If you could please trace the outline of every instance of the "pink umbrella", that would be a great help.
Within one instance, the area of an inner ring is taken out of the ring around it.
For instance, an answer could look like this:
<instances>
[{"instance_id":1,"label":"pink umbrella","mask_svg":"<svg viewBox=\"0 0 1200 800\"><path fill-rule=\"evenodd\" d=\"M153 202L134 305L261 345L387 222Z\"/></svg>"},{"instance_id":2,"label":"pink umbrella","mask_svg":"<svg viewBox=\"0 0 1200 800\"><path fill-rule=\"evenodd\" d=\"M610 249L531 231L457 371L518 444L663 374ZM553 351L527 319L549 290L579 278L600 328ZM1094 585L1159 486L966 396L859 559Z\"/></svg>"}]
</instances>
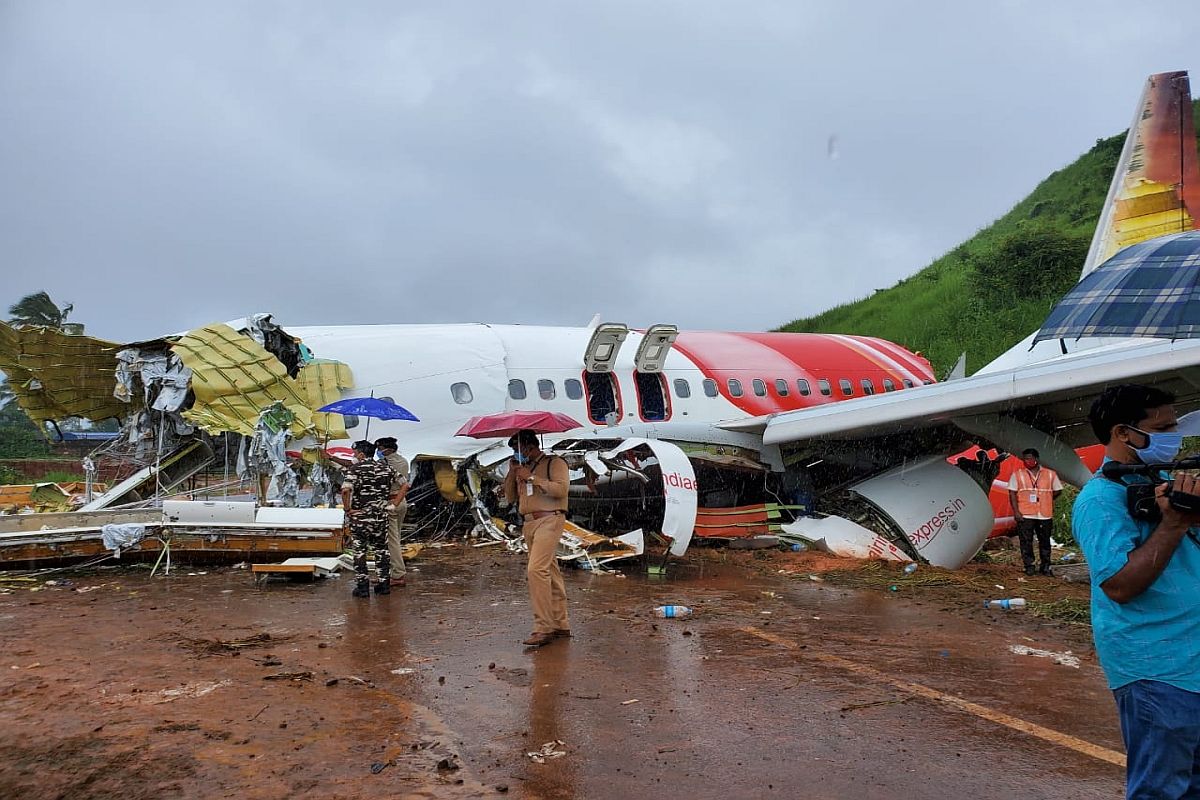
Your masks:
<instances>
[{"instance_id":1,"label":"pink umbrella","mask_svg":"<svg viewBox=\"0 0 1200 800\"><path fill-rule=\"evenodd\" d=\"M562 413L545 411L509 411L488 415L472 417L455 434L479 439L509 437L523 429L530 429L540 434L563 432L583 427L581 423Z\"/></svg>"}]
</instances>

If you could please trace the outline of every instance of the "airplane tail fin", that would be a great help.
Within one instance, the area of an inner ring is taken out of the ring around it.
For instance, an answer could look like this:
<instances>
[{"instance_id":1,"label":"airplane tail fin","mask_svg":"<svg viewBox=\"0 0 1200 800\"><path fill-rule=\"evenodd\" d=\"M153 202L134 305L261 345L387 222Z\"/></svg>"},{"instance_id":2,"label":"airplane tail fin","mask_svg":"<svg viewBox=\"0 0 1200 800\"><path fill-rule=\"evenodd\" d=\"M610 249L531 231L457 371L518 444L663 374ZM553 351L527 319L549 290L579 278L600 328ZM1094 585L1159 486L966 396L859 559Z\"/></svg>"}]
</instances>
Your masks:
<instances>
[{"instance_id":1,"label":"airplane tail fin","mask_svg":"<svg viewBox=\"0 0 1200 800\"><path fill-rule=\"evenodd\" d=\"M1124 247L1159 236L1200 228L1200 175L1188 72L1178 71L1151 75L1147 80L1132 121L1080 278Z\"/></svg>"}]
</instances>

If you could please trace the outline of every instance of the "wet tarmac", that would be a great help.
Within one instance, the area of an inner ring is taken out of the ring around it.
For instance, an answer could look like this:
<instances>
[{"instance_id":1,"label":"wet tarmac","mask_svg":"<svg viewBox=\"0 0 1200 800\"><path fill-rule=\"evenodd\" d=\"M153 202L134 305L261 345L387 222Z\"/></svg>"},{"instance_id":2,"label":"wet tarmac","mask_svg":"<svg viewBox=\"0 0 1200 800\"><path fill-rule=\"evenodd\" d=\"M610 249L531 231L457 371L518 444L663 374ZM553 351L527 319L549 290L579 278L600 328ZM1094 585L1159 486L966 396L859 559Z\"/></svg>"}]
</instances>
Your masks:
<instances>
[{"instance_id":1,"label":"wet tarmac","mask_svg":"<svg viewBox=\"0 0 1200 800\"><path fill-rule=\"evenodd\" d=\"M896 594L850 590L691 560L663 580L566 571L575 636L529 652L518 643L530 632L522 559L491 548L425 550L407 586L386 597L353 599L346 577L309 584L275 583L256 589L246 570L151 578L143 571L109 571L71 579L74 585L0 595L0 797L45 798L379 798L400 797L661 798L1118 798L1122 793L1121 743L1111 696L1079 632L999 612L946 610ZM666 602L695 607L691 619L658 620L651 609ZM1024 645L1050 656L1014 653Z\"/></svg>"}]
</instances>

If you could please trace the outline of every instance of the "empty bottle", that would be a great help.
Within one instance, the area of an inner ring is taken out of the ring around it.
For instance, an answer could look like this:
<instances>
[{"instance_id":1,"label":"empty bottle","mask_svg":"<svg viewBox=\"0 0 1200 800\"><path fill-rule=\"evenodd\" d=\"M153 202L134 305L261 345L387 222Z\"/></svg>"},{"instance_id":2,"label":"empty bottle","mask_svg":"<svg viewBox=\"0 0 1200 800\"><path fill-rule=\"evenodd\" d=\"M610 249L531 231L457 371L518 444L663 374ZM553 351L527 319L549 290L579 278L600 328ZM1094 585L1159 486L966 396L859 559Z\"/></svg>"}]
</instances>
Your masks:
<instances>
[{"instance_id":1,"label":"empty bottle","mask_svg":"<svg viewBox=\"0 0 1200 800\"><path fill-rule=\"evenodd\" d=\"M904 573L910 575L916 572L918 568L918 564L914 562L912 563L906 564L903 570Z\"/></svg>"},{"instance_id":2,"label":"empty bottle","mask_svg":"<svg viewBox=\"0 0 1200 800\"><path fill-rule=\"evenodd\" d=\"M984 601L984 608L1008 610L1025 608L1027 601L1023 598L1011 598L1009 599L999 599Z\"/></svg>"},{"instance_id":3,"label":"empty bottle","mask_svg":"<svg viewBox=\"0 0 1200 800\"><path fill-rule=\"evenodd\" d=\"M1077 554L1073 552L1068 552L1063 555L1060 560L1062 562L1069 562L1073 561L1077 558Z\"/></svg>"},{"instance_id":4,"label":"empty bottle","mask_svg":"<svg viewBox=\"0 0 1200 800\"><path fill-rule=\"evenodd\" d=\"M680 605L665 605L654 608L656 616L664 618L679 618L691 616L692 611L689 607Z\"/></svg>"},{"instance_id":5,"label":"empty bottle","mask_svg":"<svg viewBox=\"0 0 1200 800\"><path fill-rule=\"evenodd\" d=\"M797 542L798 543L792 543L790 546L791 551L798 552L807 550L807 546L805 544Z\"/></svg>"}]
</instances>

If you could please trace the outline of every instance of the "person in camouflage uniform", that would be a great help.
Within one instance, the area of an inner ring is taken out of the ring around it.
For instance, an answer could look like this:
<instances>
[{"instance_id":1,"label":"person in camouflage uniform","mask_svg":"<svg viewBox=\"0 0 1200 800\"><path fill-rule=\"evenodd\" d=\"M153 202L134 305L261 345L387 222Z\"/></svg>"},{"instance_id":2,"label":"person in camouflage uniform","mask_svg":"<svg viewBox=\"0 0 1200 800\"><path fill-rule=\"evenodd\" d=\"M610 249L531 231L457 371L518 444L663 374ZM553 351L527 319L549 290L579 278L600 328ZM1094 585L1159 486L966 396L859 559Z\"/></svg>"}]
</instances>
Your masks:
<instances>
[{"instance_id":1,"label":"person in camouflage uniform","mask_svg":"<svg viewBox=\"0 0 1200 800\"><path fill-rule=\"evenodd\" d=\"M367 566L369 551L374 551L378 569L378 581L375 585L375 594L390 594L390 560L387 543L387 534L389 495L394 478L391 468L384 462L374 460L375 444L365 440L354 443L355 463L347 470L342 488L343 507L346 511L353 540L352 551L357 582L352 593L354 597L369 597L370 587Z\"/></svg>"}]
</instances>

